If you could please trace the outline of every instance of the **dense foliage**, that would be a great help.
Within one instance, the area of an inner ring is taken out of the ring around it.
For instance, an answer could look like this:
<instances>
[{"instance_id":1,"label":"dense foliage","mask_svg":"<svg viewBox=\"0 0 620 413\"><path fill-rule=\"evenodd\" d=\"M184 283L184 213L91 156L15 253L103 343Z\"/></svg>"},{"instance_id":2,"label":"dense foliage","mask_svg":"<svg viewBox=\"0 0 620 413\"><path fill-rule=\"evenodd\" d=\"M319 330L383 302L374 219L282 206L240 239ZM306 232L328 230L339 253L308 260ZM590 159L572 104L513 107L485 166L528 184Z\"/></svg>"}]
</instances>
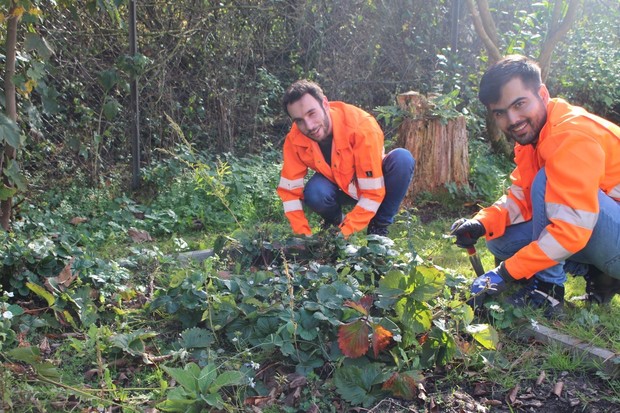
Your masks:
<instances>
[{"instance_id":1,"label":"dense foliage","mask_svg":"<svg viewBox=\"0 0 620 413\"><path fill-rule=\"evenodd\" d=\"M127 2L28 2L33 8L24 10L19 36L20 57L15 82L18 88L20 119L26 145L25 167L36 176L36 165L45 160L51 163L53 175L44 174L60 181L69 174L84 174L91 184L101 184L118 165L124 168L129 164L131 119L129 108L129 83L137 77L139 88L143 166L166 155L158 149L169 150L179 144L178 124L187 140L199 150L214 153L260 153L266 145L278 146L289 124L278 103L283 90L292 81L304 76L318 80L332 100L345 100L372 111L377 107L393 105L396 94L409 90L447 94L457 93L455 108L475 118L483 118L482 109L476 102L477 80L486 63L479 40L472 29L466 7L447 0L433 2L409 0L330 2L260 0L251 2L155 1L137 2L138 55L129 56ZM553 90L599 111L613 119L617 114L613 84L617 83L613 66L617 62L618 38L606 22L618 20L613 2L600 0L586 9L570 40L557 46L557 69L552 69ZM491 3L506 52L536 55L551 7L546 2L523 5L502 0ZM472 130L473 139L485 135ZM396 129L388 129L388 139Z\"/></svg>"}]
</instances>

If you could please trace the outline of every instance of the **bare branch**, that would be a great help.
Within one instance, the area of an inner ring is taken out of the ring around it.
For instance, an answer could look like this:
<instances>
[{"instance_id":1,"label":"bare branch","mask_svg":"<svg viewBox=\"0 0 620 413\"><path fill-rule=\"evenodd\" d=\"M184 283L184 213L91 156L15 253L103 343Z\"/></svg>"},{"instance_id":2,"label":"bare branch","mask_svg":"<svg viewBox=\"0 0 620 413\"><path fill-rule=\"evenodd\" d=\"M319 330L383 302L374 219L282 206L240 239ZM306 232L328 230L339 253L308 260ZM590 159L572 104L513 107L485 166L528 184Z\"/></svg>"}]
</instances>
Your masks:
<instances>
[{"instance_id":1,"label":"bare branch","mask_svg":"<svg viewBox=\"0 0 620 413\"><path fill-rule=\"evenodd\" d=\"M492 16L490 12L489 6L487 0L476 0L481 19L487 33L494 44L499 48L500 42L496 27Z\"/></svg>"},{"instance_id":2,"label":"bare branch","mask_svg":"<svg viewBox=\"0 0 620 413\"><path fill-rule=\"evenodd\" d=\"M491 63L495 62L501 59L501 53L499 49L499 45L492 40L489 36L484 25L479 12L476 5L474 4L474 0L467 0L467 4L471 14L475 29L478 35L483 42L488 53Z\"/></svg>"},{"instance_id":3,"label":"bare branch","mask_svg":"<svg viewBox=\"0 0 620 413\"><path fill-rule=\"evenodd\" d=\"M542 47L540 55L538 60L542 70L542 77L543 81L547 78L550 68L553 51L558 42L565 36L572 27L577 19L578 11L583 7L583 0L570 0L566 14L560 24L558 20L552 22L551 27L558 27L555 31L550 31L547 38ZM555 13L558 3L562 3L562 0L557 0L555 9L554 10L554 19L558 18Z\"/></svg>"}]
</instances>

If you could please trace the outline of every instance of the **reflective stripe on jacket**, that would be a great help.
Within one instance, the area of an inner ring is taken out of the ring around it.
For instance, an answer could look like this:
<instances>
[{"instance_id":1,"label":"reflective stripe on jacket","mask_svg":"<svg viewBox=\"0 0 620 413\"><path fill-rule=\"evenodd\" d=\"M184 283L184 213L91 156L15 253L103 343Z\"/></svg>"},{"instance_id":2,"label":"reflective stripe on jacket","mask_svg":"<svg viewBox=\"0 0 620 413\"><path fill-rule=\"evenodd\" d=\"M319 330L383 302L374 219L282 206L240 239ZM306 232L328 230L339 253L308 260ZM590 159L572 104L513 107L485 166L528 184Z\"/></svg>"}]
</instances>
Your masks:
<instances>
[{"instance_id":1,"label":"reflective stripe on jacket","mask_svg":"<svg viewBox=\"0 0 620 413\"><path fill-rule=\"evenodd\" d=\"M277 191L283 202L285 213L290 222L293 232L308 235L312 233L302 207L304 180L309 168L323 175L347 194L358 201L354 208L345 217L341 226L342 233L347 236L366 227L377 211L385 196L385 188L382 170L382 162L384 154L384 135L376 120L368 113L354 106L341 102L329 102L333 136L331 166L326 163L318 144L302 134L294 123L285 139L283 153L283 164L280 181Z\"/></svg>"},{"instance_id":2,"label":"reflective stripe on jacket","mask_svg":"<svg viewBox=\"0 0 620 413\"><path fill-rule=\"evenodd\" d=\"M480 211L475 218L481 221L485 227L489 240L503 235L507 226L532 219L532 206L530 196L531 185L537 172L544 166L547 177L545 197L546 213L551 223L544 229L538 238L520 250L505 262L506 269L515 279L530 278L536 273L559 263L584 248L590 238L599 214L598 193L599 189L620 202L620 126L589 113L582 108L573 106L561 99L551 99L547 107L547 119L536 146L515 144L515 159L516 167L511 175L512 184L507 194L493 205Z\"/></svg>"}]
</instances>

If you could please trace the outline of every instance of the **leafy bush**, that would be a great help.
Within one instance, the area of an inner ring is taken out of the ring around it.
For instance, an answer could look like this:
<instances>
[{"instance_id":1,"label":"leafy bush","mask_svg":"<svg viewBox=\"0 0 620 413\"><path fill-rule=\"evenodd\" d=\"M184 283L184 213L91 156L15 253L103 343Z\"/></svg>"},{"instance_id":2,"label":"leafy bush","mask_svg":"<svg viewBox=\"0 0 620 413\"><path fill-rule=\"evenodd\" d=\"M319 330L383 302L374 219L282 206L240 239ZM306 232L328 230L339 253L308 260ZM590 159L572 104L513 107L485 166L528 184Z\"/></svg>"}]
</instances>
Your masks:
<instances>
[{"instance_id":1,"label":"leafy bush","mask_svg":"<svg viewBox=\"0 0 620 413\"><path fill-rule=\"evenodd\" d=\"M573 104L584 106L595 114L608 118L616 123L620 123L620 75L620 45L617 34L613 30L609 30L610 24L617 22L617 17L612 14L594 14L602 12L595 7L589 15L571 32L569 41L564 45L562 53L557 53L557 61L553 66L547 82L552 94L563 97Z\"/></svg>"}]
</instances>

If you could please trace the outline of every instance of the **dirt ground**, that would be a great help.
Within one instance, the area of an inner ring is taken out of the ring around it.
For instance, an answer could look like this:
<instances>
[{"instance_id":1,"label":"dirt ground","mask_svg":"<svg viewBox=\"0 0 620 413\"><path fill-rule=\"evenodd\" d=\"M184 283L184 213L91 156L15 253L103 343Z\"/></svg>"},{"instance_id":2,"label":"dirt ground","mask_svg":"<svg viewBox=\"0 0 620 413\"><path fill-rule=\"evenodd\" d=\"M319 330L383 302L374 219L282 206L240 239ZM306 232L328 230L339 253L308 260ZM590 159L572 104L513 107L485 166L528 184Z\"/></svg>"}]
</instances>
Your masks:
<instances>
[{"instance_id":1,"label":"dirt ground","mask_svg":"<svg viewBox=\"0 0 620 413\"><path fill-rule=\"evenodd\" d=\"M614 402L618 397L606 382L595 376L570 373L562 373L558 379L552 381L544 379L539 385L536 380L523 380L517 387L510 389L497 388L494 383L481 382L461 388L441 390L424 394L421 401L405 402L393 399L385 399L368 411L375 413L402 413L406 412L429 413L510 413L518 412L539 413L620 413L620 402ZM427 390L433 384L427 383Z\"/></svg>"}]
</instances>

